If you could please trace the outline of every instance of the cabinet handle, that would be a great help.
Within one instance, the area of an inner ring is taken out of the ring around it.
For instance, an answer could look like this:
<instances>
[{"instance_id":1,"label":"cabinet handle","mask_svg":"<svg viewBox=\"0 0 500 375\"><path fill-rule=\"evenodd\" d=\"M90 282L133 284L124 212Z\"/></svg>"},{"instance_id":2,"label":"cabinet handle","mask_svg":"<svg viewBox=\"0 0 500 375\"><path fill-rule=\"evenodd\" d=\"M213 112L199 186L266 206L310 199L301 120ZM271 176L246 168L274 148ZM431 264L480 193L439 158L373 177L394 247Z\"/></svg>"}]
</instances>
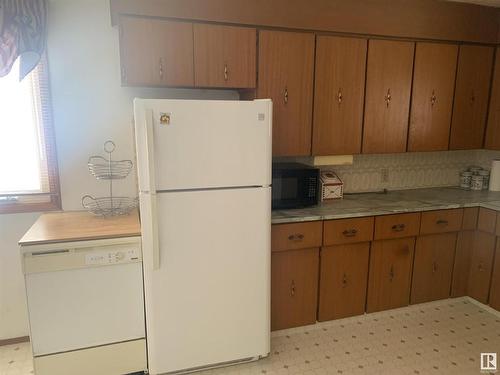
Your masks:
<instances>
[{"instance_id":1,"label":"cabinet handle","mask_svg":"<svg viewBox=\"0 0 500 375\"><path fill-rule=\"evenodd\" d=\"M296 292L296 287L295 282L296 281L292 280L290 288L290 294L293 298L294 297Z\"/></svg>"},{"instance_id":2,"label":"cabinet handle","mask_svg":"<svg viewBox=\"0 0 500 375\"><path fill-rule=\"evenodd\" d=\"M163 61L161 57L159 60L159 73L160 79L163 79Z\"/></svg>"},{"instance_id":3,"label":"cabinet handle","mask_svg":"<svg viewBox=\"0 0 500 375\"><path fill-rule=\"evenodd\" d=\"M302 241L304 239L304 235L302 234L293 234L288 237L288 239L291 241Z\"/></svg>"},{"instance_id":4,"label":"cabinet handle","mask_svg":"<svg viewBox=\"0 0 500 375\"><path fill-rule=\"evenodd\" d=\"M289 99L289 95L288 90L289 89L285 88L284 93L284 103L287 104Z\"/></svg>"},{"instance_id":5,"label":"cabinet handle","mask_svg":"<svg viewBox=\"0 0 500 375\"><path fill-rule=\"evenodd\" d=\"M431 102L431 106L434 106L437 100L437 98L435 94L435 90L433 90L432 93L430 100Z\"/></svg>"},{"instance_id":6,"label":"cabinet handle","mask_svg":"<svg viewBox=\"0 0 500 375\"><path fill-rule=\"evenodd\" d=\"M435 262L433 262L432 267L432 272L434 273L436 272L438 267L437 268L437 263Z\"/></svg>"},{"instance_id":7,"label":"cabinet handle","mask_svg":"<svg viewBox=\"0 0 500 375\"><path fill-rule=\"evenodd\" d=\"M437 223L435 224L440 225L448 225L449 222L446 220L441 219L435 222Z\"/></svg>"},{"instance_id":8,"label":"cabinet handle","mask_svg":"<svg viewBox=\"0 0 500 375\"><path fill-rule=\"evenodd\" d=\"M229 75L227 64L225 64L224 67L224 80L227 81L228 79L228 73Z\"/></svg>"},{"instance_id":9,"label":"cabinet handle","mask_svg":"<svg viewBox=\"0 0 500 375\"><path fill-rule=\"evenodd\" d=\"M475 94L473 90L472 89L471 95L470 102L471 100L471 105L473 105L475 101L476 97L475 99Z\"/></svg>"},{"instance_id":10,"label":"cabinet handle","mask_svg":"<svg viewBox=\"0 0 500 375\"><path fill-rule=\"evenodd\" d=\"M340 87L337 94L337 99L339 106L342 103L343 99L342 89Z\"/></svg>"},{"instance_id":11,"label":"cabinet handle","mask_svg":"<svg viewBox=\"0 0 500 375\"><path fill-rule=\"evenodd\" d=\"M358 231L356 231L358 230L353 228L353 229L344 230L342 233L345 237L355 237Z\"/></svg>"},{"instance_id":12,"label":"cabinet handle","mask_svg":"<svg viewBox=\"0 0 500 375\"><path fill-rule=\"evenodd\" d=\"M392 231L397 232L401 232L405 230L406 226L405 224L397 224L392 226Z\"/></svg>"},{"instance_id":13,"label":"cabinet handle","mask_svg":"<svg viewBox=\"0 0 500 375\"><path fill-rule=\"evenodd\" d=\"M394 270L394 266L392 264L390 270L389 274L389 278L390 282L392 282L394 278L395 274Z\"/></svg>"},{"instance_id":14,"label":"cabinet handle","mask_svg":"<svg viewBox=\"0 0 500 375\"><path fill-rule=\"evenodd\" d=\"M482 272L484 270L483 265L482 263L479 263L478 268L479 271Z\"/></svg>"},{"instance_id":15,"label":"cabinet handle","mask_svg":"<svg viewBox=\"0 0 500 375\"><path fill-rule=\"evenodd\" d=\"M342 288L346 288L347 286L347 276L344 272L342 280Z\"/></svg>"},{"instance_id":16,"label":"cabinet handle","mask_svg":"<svg viewBox=\"0 0 500 375\"><path fill-rule=\"evenodd\" d=\"M385 94L385 99L384 97L386 104L387 108L388 108L392 99L391 91L390 88L389 88L386 95Z\"/></svg>"}]
</instances>

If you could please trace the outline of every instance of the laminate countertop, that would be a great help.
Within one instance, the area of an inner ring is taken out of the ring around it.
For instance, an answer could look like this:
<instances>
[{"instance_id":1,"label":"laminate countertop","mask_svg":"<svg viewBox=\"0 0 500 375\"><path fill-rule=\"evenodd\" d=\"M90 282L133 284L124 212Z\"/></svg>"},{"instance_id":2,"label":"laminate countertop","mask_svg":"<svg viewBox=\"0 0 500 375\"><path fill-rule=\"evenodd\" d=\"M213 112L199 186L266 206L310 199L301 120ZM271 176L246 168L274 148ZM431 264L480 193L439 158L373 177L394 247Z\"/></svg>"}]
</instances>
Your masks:
<instances>
[{"instance_id":1,"label":"laminate countertop","mask_svg":"<svg viewBox=\"0 0 500 375\"><path fill-rule=\"evenodd\" d=\"M139 217L136 209L128 215L109 217L100 217L84 211L62 212L45 213L41 215L19 242L19 245L24 246L63 242L67 242L103 239L140 236L141 232Z\"/></svg>"},{"instance_id":2,"label":"laminate countertop","mask_svg":"<svg viewBox=\"0 0 500 375\"><path fill-rule=\"evenodd\" d=\"M375 193L345 194L342 200L323 202L316 206L299 209L277 210L272 212L272 224L325 220L369 216L373 216L412 212L420 212L434 210L470 207L482 207L500 211L500 192L478 191L466 191L456 187L446 187L442 188L434 188L396 191L390 191L386 193Z\"/></svg>"}]
</instances>

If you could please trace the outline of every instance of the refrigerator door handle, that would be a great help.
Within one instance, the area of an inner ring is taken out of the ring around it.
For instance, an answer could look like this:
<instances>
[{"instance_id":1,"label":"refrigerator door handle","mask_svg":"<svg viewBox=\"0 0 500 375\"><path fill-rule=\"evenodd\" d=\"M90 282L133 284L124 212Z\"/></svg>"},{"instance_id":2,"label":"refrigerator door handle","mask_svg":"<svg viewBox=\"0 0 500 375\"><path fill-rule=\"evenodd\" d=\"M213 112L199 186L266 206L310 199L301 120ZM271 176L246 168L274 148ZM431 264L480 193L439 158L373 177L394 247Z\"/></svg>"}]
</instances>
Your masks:
<instances>
[{"instance_id":1,"label":"refrigerator door handle","mask_svg":"<svg viewBox=\"0 0 500 375\"><path fill-rule=\"evenodd\" d=\"M152 269L157 271L160 267L160 257L159 238L158 227L157 204L157 198L155 193L149 194L150 202L150 213L151 233L152 239L151 237L152 253Z\"/></svg>"},{"instance_id":2,"label":"refrigerator door handle","mask_svg":"<svg viewBox=\"0 0 500 375\"><path fill-rule=\"evenodd\" d=\"M146 142L147 156L146 154L148 167L147 169L148 177L150 208L149 212L150 214L151 233L152 257L152 267L154 271L160 268L160 254L159 243L158 226L157 203L155 177L155 168L154 145L154 115L152 110L146 110Z\"/></svg>"}]
</instances>

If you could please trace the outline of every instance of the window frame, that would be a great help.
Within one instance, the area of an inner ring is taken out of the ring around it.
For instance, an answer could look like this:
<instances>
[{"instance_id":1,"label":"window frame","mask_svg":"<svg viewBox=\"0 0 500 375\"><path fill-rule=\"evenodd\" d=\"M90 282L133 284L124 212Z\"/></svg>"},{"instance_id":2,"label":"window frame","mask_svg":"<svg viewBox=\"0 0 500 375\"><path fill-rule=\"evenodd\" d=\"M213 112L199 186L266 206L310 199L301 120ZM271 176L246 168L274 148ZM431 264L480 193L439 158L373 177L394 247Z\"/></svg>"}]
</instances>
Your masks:
<instances>
[{"instance_id":1,"label":"window frame","mask_svg":"<svg viewBox=\"0 0 500 375\"><path fill-rule=\"evenodd\" d=\"M52 103L49 82L49 71L48 62L45 54L43 54L37 67L38 89L40 93L40 102L41 108L39 122L40 130L43 134L47 166L47 173L49 181L49 193L18 194L18 196L30 197L43 196L49 196L49 200L45 202L22 202L0 202L0 214L7 214L37 212L52 211L62 210L59 173L56 147L55 132L52 114ZM11 195L4 195L0 194L0 197L6 197Z\"/></svg>"}]
</instances>

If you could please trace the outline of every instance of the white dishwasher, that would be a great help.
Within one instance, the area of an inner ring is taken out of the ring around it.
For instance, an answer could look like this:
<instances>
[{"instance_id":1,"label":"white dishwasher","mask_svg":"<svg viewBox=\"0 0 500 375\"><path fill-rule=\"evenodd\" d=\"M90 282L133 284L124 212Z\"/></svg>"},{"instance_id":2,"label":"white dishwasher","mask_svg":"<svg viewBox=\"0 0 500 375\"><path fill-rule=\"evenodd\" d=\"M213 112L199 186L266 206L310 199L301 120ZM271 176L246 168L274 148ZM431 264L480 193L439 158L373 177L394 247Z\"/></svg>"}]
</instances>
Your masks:
<instances>
[{"instance_id":1,"label":"white dishwasher","mask_svg":"<svg viewBox=\"0 0 500 375\"><path fill-rule=\"evenodd\" d=\"M127 374L147 370L141 245L140 237L117 238L21 246L30 324L30 334L34 358L35 375Z\"/></svg>"}]
</instances>

